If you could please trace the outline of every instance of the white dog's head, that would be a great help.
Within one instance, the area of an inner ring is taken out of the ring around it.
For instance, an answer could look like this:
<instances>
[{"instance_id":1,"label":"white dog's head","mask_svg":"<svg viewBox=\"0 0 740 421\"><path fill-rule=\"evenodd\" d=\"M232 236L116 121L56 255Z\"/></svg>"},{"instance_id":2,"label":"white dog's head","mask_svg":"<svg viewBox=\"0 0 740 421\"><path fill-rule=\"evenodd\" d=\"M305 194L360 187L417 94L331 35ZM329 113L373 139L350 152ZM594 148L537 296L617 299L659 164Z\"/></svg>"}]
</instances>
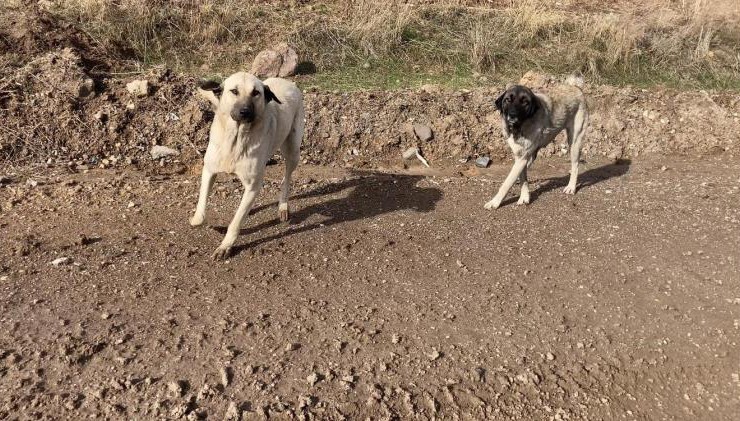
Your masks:
<instances>
[{"instance_id":1,"label":"white dog's head","mask_svg":"<svg viewBox=\"0 0 740 421\"><path fill-rule=\"evenodd\" d=\"M217 112L228 115L234 120L240 123L252 123L261 119L268 103L274 101L281 105L280 100L275 96L268 86L255 76L244 72L240 72L231 75L221 84L211 81L203 81L199 83L199 93L209 100L216 108Z\"/></svg>"}]
</instances>

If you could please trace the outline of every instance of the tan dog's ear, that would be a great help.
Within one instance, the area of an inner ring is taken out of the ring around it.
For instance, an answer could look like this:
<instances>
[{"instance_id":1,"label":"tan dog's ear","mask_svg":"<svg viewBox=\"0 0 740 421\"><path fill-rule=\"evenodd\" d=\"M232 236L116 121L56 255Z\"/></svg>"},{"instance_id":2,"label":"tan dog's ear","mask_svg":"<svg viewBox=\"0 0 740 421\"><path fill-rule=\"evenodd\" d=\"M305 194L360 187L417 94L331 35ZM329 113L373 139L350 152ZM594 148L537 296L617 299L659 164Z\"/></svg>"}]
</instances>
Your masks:
<instances>
[{"instance_id":1,"label":"tan dog's ear","mask_svg":"<svg viewBox=\"0 0 740 421\"><path fill-rule=\"evenodd\" d=\"M221 84L211 80L202 80L198 82L198 88L197 90L199 94L210 102L214 107L218 107L220 101L219 99L221 94L223 90Z\"/></svg>"},{"instance_id":2,"label":"tan dog's ear","mask_svg":"<svg viewBox=\"0 0 740 421\"><path fill-rule=\"evenodd\" d=\"M282 103L275 95L267 85L264 85L264 98L266 103L269 103L270 101L274 101L278 103L278 104L282 104Z\"/></svg>"}]
</instances>

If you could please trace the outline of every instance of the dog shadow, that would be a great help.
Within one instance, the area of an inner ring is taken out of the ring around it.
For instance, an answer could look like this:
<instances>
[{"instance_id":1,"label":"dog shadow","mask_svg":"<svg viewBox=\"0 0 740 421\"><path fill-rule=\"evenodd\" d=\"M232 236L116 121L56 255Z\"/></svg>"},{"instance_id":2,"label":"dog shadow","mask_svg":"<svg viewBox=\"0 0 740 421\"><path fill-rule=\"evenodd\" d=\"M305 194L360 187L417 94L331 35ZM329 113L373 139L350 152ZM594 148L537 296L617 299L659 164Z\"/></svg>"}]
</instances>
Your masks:
<instances>
[{"instance_id":1,"label":"dog shadow","mask_svg":"<svg viewBox=\"0 0 740 421\"><path fill-rule=\"evenodd\" d=\"M578 175L577 192L586 187L592 186L609 179L622 176L628 172L632 161L628 159L620 159L612 163L588 170ZM569 174L561 177L551 178L546 180L534 190L530 191L530 197L531 201L535 201L539 196L557 189L561 189L565 187L569 181ZM507 200L506 204L512 203L518 201L518 193L516 196Z\"/></svg>"},{"instance_id":2,"label":"dog shadow","mask_svg":"<svg viewBox=\"0 0 740 421\"><path fill-rule=\"evenodd\" d=\"M612 178L620 177L628 172L631 164L631 160L625 159L620 159L613 163L590 169L584 172L579 174L578 179L577 190L594 185ZM531 199L535 200L541 195L557 189L564 188L569 183L570 174L560 177L548 179L535 190L531 194Z\"/></svg>"},{"instance_id":3,"label":"dog shadow","mask_svg":"<svg viewBox=\"0 0 740 421\"><path fill-rule=\"evenodd\" d=\"M328 227L348 222L372 218L389 213L406 210L422 213L427 213L435 209L437 203L442 197L441 189L433 187L420 187L416 185L424 176L391 174L372 172L355 172L356 176L342 182L326 185L296 196L291 196L291 202L295 204L297 200L306 199L337 194L351 189L347 196L317 203L302 207L290 216L291 229L269 236L257 239L246 244L238 245L233 248L234 255L258 245L299 233L307 232L322 227ZM253 234L282 223L275 218L261 224L241 230L240 235ZM253 209L252 214L268 209L277 209L276 203L272 202ZM305 225L299 225L315 215L325 216L323 220ZM226 227L217 227L218 232L225 232Z\"/></svg>"}]
</instances>

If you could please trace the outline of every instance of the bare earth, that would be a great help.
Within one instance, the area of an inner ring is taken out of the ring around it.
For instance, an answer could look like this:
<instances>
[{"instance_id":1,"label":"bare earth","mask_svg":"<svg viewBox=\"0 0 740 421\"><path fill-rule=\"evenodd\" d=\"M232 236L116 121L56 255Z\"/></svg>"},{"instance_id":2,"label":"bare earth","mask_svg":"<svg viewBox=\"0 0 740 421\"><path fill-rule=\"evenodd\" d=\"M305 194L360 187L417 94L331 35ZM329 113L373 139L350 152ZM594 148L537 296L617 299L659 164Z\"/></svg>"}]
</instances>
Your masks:
<instances>
[{"instance_id":1,"label":"bare earth","mask_svg":"<svg viewBox=\"0 0 740 421\"><path fill-rule=\"evenodd\" d=\"M73 173L63 168L20 168L0 189L0 419L177 419L517 419L554 420L641 419L732 420L740 413L740 161L728 155L698 159L641 157L630 162L589 161L585 166L577 195L563 195L568 165L565 159L540 159L531 170L533 204L520 208L512 195L498 211L482 209L508 170L509 162L476 174L461 166L437 171L358 172L322 167L298 167L290 224L278 224L275 200L282 167L272 165L260 205L247 220L235 254L228 263L210 261L242 192L236 182L220 178L209 206L209 227L193 229L187 223L196 199L197 175L113 170Z\"/></svg>"}]
</instances>

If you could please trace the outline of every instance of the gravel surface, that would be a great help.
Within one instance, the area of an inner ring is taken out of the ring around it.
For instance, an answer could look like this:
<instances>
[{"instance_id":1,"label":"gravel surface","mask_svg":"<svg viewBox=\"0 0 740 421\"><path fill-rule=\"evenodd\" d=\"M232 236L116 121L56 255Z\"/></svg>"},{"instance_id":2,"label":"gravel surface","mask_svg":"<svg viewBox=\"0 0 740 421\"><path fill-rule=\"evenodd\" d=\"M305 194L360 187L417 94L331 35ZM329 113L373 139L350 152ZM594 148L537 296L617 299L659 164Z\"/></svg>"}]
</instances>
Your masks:
<instances>
[{"instance_id":1,"label":"gravel surface","mask_svg":"<svg viewBox=\"0 0 740 421\"><path fill-rule=\"evenodd\" d=\"M560 193L568 174L566 159L541 159L530 171L533 204L522 208L511 195L498 211L483 210L509 168L508 162L485 169L450 164L447 168L362 172L304 165L297 170L290 223L278 223L276 199L282 168L271 165L260 203L247 220L233 257L225 263L209 260L237 206L242 189L236 182L220 177L210 201L207 225L196 230L187 225L198 193L195 173L166 174L167 166L147 171L101 170L74 172L68 168L21 167L0 177L0 419L315 419L519 419L550 420L641 419L732 420L740 411L740 162L721 155L698 159L652 156L617 162L593 160L585 164L578 193L572 197Z\"/></svg>"}]
</instances>

